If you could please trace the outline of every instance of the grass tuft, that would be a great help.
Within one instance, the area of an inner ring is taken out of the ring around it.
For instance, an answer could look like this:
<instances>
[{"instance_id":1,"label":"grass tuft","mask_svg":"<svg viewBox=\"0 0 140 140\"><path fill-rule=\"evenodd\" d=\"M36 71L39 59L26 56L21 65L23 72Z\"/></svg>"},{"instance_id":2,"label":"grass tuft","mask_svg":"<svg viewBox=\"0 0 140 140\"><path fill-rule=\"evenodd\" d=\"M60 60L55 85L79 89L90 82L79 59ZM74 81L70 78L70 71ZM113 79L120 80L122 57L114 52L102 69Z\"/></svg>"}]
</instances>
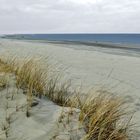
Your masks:
<instances>
[{"instance_id":1,"label":"grass tuft","mask_svg":"<svg viewBox=\"0 0 140 140\"><path fill-rule=\"evenodd\" d=\"M38 66L38 62L37 64L33 59L28 59L30 60L25 60L22 65L17 66L16 69L15 74L16 72L17 82L17 86L23 89L28 89L28 92L32 94L33 93L37 95L44 93L45 81L44 83L46 77L46 73L42 71L42 69Z\"/></svg>"},{"instance_id":2,"label":"grass tuft","mask_svg":"<svg viewBox=\"0 0 140 140\"><path fill-rule=\"evenodd\" d=\"M85 137L85 140L128 140L128 136L129 124L128 114L123 107L124 103L120 98L107 94L99 94L95 97L93 97L94 92L93 94L88 95L81 107L81 112L79 116L79 121L83 123L85 127L85 130L87 134ZM121 121L124 120L123 122Z\"/></svg>"},{"instance_id":3,"label":"grass tuft","mask_svg":"<svg viewBox=\"0 0 140 140\"><path fill-rule=\"evenodd\" d=\"M61 82L57 79L59 79L58 77L50 80L49 81L46 87L46 93L45 95L51 100L57 104L61 106L68 106L70 91L70 85L71 85L69 81L58 85L58 82Z\"/></svg>"},{"instance_id":4,"label":"grass tuft","mask_svg":"<svg viewBox=\"0 0 140 140\"><path fill-rule=\"evenodd\" d=\"M9 73L13 72L13 69L10 67L12 66L2 61L2 59L0 59L0 73Z\"/></svg>"}]
</instances>

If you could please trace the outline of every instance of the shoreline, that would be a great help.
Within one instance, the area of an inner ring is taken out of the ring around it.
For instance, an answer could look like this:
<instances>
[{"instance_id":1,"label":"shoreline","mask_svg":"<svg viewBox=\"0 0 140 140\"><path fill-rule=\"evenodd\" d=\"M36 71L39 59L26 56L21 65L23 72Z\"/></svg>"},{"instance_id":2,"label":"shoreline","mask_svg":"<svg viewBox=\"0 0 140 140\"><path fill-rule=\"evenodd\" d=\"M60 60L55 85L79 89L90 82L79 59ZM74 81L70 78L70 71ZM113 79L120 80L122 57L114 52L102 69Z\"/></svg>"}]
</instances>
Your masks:
<instances>
[{"instance_id":1,"label":"shoreline","mask_svg":"<svg viewBox=\"0 0 140 140\"><path fill-rule=\"evenodd\" d=\"M23 42L35 43L50 44L51 46L51 44L62 46L60 47L65 47L77 50L82 50L95 51L99 51L105 53L118 55L125 56L140 57L140 44L130 44L122 43L100 42L88 42L82 41L84 42L78 41L57 41L41 40L32 40L16 39L2 39L0 40L5 40L9 41L7 40Z\"/></svg>"}]
</instances>

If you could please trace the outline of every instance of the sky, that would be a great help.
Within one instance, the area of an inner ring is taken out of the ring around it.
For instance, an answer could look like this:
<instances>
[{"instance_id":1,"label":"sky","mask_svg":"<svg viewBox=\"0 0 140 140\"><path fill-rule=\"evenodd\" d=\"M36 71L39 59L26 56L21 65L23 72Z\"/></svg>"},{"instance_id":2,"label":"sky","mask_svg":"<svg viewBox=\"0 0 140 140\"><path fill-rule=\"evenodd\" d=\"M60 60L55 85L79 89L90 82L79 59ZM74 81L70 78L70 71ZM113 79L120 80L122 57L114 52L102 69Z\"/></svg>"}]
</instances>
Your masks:
<instances>
[{"instance_id":1,"label":"sky","mask_svg":"<svg viewBox=\"0 0 140 140\"><path fill-rule=\"evenodd\" d=\"M140 0L0 0L0 34L5 34L26 33L140 33Z\"/></svg>"}]
</instances>

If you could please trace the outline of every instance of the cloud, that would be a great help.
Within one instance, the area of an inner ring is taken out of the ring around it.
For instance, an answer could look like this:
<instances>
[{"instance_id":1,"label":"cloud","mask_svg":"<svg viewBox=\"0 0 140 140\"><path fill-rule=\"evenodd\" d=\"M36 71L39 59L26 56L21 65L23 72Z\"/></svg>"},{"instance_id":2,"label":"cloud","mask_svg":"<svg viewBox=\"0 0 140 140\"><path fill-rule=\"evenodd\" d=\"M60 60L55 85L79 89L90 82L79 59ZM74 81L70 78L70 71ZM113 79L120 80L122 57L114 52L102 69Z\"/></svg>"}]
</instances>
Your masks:
<instances>
[{"instance_id":1,"label":"cloud","mask_svg":"<svg viewBox=\"0 0 140 140\"><path fill-rule=\"evenodd\" d=\"M7 33L71 33L75 32L82 33L119 33L123 32L130 33L134 32L136 33L140 32L140 1L138 0L98 0L0 0L0 34Z\"/></svg>"}]
</instances>

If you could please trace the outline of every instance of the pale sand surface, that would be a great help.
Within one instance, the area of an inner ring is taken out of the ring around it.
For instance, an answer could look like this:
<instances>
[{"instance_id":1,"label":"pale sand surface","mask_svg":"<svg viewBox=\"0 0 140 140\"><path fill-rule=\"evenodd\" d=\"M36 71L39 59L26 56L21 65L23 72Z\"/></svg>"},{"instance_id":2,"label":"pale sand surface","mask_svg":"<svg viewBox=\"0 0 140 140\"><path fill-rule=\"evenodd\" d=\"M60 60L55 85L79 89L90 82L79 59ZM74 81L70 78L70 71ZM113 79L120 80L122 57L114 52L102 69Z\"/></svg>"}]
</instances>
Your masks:
<instances>
[{"instance_id":1,"label":"pale sand surface","mask_svg":"<svg viewBox=\"0 0 140 140\"><path fill-rule=\"evenodd\" d=\"M49 61L51 61L55 64L62 68L63 66L65 70L65 74L75 81L76 84L82 83L84 87L93 87L96 85L102 85L115 91L121 94L131 95L135 96L139 96L140 86L139 82L140 78L140 58L138 57L127 56L119 55L104 53L98 50L94 51L96 50L90 51L81 49L68 48L67 45L57 44L37 43L33 43L22 41L6 41L2 40L0 44L0 53L3 54L7 52L14 54L20 58L24 57L25 56L40 56L45 57L49 56Z\"/></svg>"},{"instance_id":2,"label":"pale sand surface","mask_svg":"<svg viewBox=\"0 0 140 140\"><path fill-rule=\"evenodd\" d=\"M56 105L50 101L45 98L40 100L36 98L36 102L40 103L38 105L33 107L30 111L30 117L26 116L26 108L27 102L26 97L21 89L17 89L15 83L15 76L10 74L11 75L7 75L8 84L6 88L2 90L1 88L0 91L0 140L72 140L70 139L76 140L80 140L82 136L83 137L84 133L83 129L78 129L79 125L78 120L79 109L73 109L74 115L72 116L68 116L69 108L63 108L63 113L62 111L62 107L60 107ZM61 120L61 115L63 115L63 123L59 123L60 118ZM6 118L10 118L7 122ZM5 126L6 130L3 129Z\"/></svg>"},{"instance_id":3,"label":"pale sand surface","mask_svg":"<svg viewBox=\"0 0 140 140\"><path fill-rule=\"evenodd\" d=\"M127 55L127 51L120 50L116 50L119 54L114 54L115 50L107 49L97 48L90 50L86 49L86 46L82 45L76 46L69 44L60 44L29 42L25 41L5 40L0 40L0 55L4 54L8 52L14 54L20 58L27 56L40 56L45 57L49 56L50 63L55 64L59 66L58 70L65 69L64 73L66 78L72 79L73 86L78 86L82 85L82 86L85 91L93 87L101 87L121 96L125 97L125 98L132 109L137 111L134 116L133 120L139 127L140 125L140 87L140 56L138 52L136 55L130 55L131 53ZM138 136L140 140L140 128L138 127L134 129L136 129ZM39 134L44 133L43 131ZM49 103L44 103L47 104ZM51 107L54 108L56 107ZM55 112L50 112L53 113Z\"/></svg>"}]
</instances>

